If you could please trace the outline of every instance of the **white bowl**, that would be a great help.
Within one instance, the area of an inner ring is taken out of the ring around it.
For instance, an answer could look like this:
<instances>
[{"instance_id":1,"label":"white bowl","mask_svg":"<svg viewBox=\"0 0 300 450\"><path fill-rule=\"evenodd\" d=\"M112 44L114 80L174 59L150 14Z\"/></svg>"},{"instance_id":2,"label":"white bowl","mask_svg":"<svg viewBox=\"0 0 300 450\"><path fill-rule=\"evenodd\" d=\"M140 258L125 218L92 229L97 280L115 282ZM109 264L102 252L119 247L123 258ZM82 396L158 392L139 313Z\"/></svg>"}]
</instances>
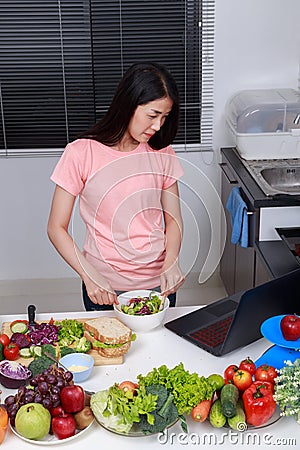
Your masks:
<instances>
[{"instance_id":1,"label":"white bowl","mask_svg":"<svg viewBox=\"0 0 300 450\"><path fill-rule=\"evenodd\" d=\"M132 330L138 332L147 332L156 328L161 325L165 317L167 309L169 308L169 300L170 299L166 298L163 310L153 314L149 315L129 315L125 313L121 310L121 305L123 304L127 305L130 299L136 297L148 297L151 291L149 290L135 290L126 292L118 296L119 305L114 304L114 310L116 315L118 319L126 325ZM162 299L162 297L159 292L155 293Z\"/></svg>"},{"instance_id":2,"label":"white bowl","mask_svg":"<svg viewBox=\"0 0 300 450\"><path fill-rule=\"evenodd\" d=\"M59 361L63 367L68 369L73 375L73 379L74 383L78 383L87 380L91 374L94 364L94 360L92 356L88 354L84 353L70 353L61 358ZM82 370L78 369L82 366Z\"/></svg>"}]
</instances>

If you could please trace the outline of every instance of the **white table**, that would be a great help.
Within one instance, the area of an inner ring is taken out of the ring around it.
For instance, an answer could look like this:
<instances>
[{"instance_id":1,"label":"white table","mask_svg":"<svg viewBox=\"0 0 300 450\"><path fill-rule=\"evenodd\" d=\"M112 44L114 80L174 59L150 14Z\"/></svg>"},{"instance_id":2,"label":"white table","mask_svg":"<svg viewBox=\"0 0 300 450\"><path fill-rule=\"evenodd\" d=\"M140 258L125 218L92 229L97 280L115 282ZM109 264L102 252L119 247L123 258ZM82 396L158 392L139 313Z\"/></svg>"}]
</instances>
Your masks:
<instances>
[{"instance_id":1,"label":"white table","mask_svg":"<svg viewBox=\"0 0 300 450\"><path fill-rule=\"evenodd\" d=\"M157 436L140 437L125 437L117 435L104 429L96 423L92 425L88 432L69 442L48 446L63 449L99 449L104 450L114 448L125 450L166 448L171 449L199 448L204 449L214 447L221 450L245 448L265 449L276 448L296 449L300 447L300 427L293 418L281 418L277 423L257 431L249 430L243 433L235 432L229 428L215 429L207 422L199 424L192 421L188 418L188 434L183 433L179 423L175 424L168 432L164 439L159 441ZM244 358L249 356L255 360L271 345L264 338L258 341L223 357L216 357L202 350L162 327L154 331L138 335L129 352L126 356L123 364L113 366L99 366L94 368L91 378L81 385L87 390L94 391L105 389L114 383L126 380L135 380L138 374L143 374L165 363L170 369L182 361L187 370L206 376L212 373L223 373L226 366L232 363L238 363ZM33 444L25 442L14 435L9 429L2 445L4 449L34 449ZM53 318L57 320L67 318L96 317L102 314L113 315L113 312L69 312L67 313L56 313ZM166 321L190 312L198 307L176 307L169 310L166 317ZM17 319L27 318L24 316L1 316L1 322L8 322ZM36 316L36 321L50 320L51 315L43 313ZM2 400L13 391L1 387L3 392Z\"/></svg>"}]
</instances>

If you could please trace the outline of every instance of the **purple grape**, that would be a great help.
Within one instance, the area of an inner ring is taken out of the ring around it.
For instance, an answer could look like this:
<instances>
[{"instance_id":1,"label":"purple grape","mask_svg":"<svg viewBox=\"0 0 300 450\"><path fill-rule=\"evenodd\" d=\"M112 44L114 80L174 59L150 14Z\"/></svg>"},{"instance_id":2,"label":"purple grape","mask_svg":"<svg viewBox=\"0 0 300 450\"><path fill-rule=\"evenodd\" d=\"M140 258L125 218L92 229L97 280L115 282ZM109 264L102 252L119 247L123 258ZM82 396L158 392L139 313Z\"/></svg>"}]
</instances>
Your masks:
<instances>
[{"instance_id":1,"label":"purple grape","mask_svg":"<svg viewBox=\"0 0 300 450\"><path fill-rule=\"evenodd\" d=\"M43 397L40 393L37 393L34 398L34 402L37 403L42 403Z\"/></svg>"},{"instance_id":2,"label":"purple grape","mask_svg":"<svg viewBox=\"0 0 300 450\"><path fill-rule=\"evenodd\" d=\"M72 382L73 376L73 375L70 371L66 371L64 377L65 380L68 384L71 380Z\"/></svg>"},{"instance_id":3,"label":"purple grape","mask_svg":"<svg viewBox=\"0 0 300 450\"><path fill-rule=\"evenodd\" d=\"M15 403L14 405L10 405L7 410L8 414L10 418L14 418L16 416L18 409L18 407Z\"/></svg>"},{"instance_id":4,"label":"purple grape","mask_svg":"<svg viewBox=\"0 0 300 450\"><path fill-rule=\"evenodd\" d=\"M63 379L59 378L56 385L58 388L62 388L65 384L65 383Z\"/></svg>"},{"instance_id":5,"label":"purple grape","mask_svg":"<svg viewBox=\"0 0 300 450\"><path fill-rule=\"evenodd\" d=\"M48 374L46 378L46 382L51 385L55 385L57 382L57 377L55 375L50 373L51 374Z\"/></svg>"},{"instance_id":6,"label":"purple grape","mask_svg":"<svg viewBox=\"0 0 300 450\"><path fill-rule=\"evenodd\" d=\"M47 382L45 381L43 381L38 384L38 389L41 394L45 394L47 393L49 388Z\"/></svg>"},{"instance_id":7,"label":"purple grape","mask_svg":"<svg viewBox=\"0 0 300 450\"><path fill-rule=\"evenodd\" d=\"M51 399L53 403L53 404L58 402L60 401L60 397L59 394L52 394Z\"/></svg>"},{"instance_id":8,"label":"purple grape","mask_svg":"<svg viewBox=\"0 0 300 450\"><path fill-rule=\"evenodd\" d=\"M15 402L15 397L13 395L9 395L9 396L5 398L5 405L8 406L13 405Z\"/></svg>"},{"instance_id":9,"label":"purple grape","mask_svg":"<svg viewBox=\"0 0 300 450\"><path fill-rule=\"evenodd\" d=\"M44 398L42 402L42 405L47 409L48 409L52 408L53 404L50 398Z\"/></svg>"},{"instance_id":10,"label":"purple grape","mask_svg":"<svg viewBox=\"0 0 300 450\"><path fill-rule=\"evenodd\" d=\"M23 386L18 389L18 394L20 395L24 395L26 393L27 389L25 386Z\"/></svg>"},{"instance_id":11,"label":"purple grape","mask_svg":"<svg viewBox=\"0 0 300 450\"><path fill-rule=\"evenodd\" d=\"M30 385L34 387L38 385L38 381L34 378L33 377L30 381Z\"/></svg>"},{"instance_id":12,"label":"purple grape","mask_svg":"<svg viewBox=\"0 0 300 450\"><path fill-rule=\"evenodd\" d=\"M59 394L60 392L60 388L56 386L52 386L51 391L52 394Z\"/></svg>"},{"instance_id":13,"label":"purple grape","mask_svg":"<svg viewBox=\"0 0 300 450\"><path fill-rule=\"evenodd\" d=\"M29 391L25 393L24 398L26 404L28 403L32 403L34 399L34 393L31 391Z\"/></svg>"}]
</instances>

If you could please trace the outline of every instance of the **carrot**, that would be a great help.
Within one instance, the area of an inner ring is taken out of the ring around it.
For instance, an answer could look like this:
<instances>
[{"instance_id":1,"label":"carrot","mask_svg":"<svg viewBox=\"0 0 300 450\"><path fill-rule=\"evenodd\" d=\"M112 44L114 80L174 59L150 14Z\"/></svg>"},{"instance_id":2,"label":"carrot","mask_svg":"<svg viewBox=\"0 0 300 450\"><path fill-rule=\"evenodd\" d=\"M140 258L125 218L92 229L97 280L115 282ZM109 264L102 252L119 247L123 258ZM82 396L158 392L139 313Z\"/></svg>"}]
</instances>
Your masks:
<instances>
[{"instance_id":1,"label":"carrot","mask_svg":"<svg viewBox=\"0 0 300 450\"><path fill-rule=\"evenodd\" d=\"M191 418L196 422L203 422L207 419L212 403L212 398L209 400L203 400L191 410Z\"/></svg>"},{"instance_id":2,"label":"carrot","mask_svg":"<svg viewBox=\"0 0 300 450\"><path fill-rule=\"evenodd\" d=\"M9 417L6 409L2 404L1 406L1 398L0 401L0 445L3 441L7 430ZM1 396L2 392L0 389L0 394Z\"/></svg>"},{"instance_id":3,"label":"carrot","mask_svg":"<svg viewBox=\"0 0 300 450\"><path fill-rule=\"evenodd\" d=\"M0 445L3 441L7 430L7 425L6 427L0 427Z\"/></svg>"},{"instance_id":4,"label":"carrot","mask_svg":"<svg viewBox=\"0 0 300 450\"><path fill-rule=\"evenodd\" d=\"M8 422L8 414L4 406L1 405L0 408L0 445L3 441L7 430Z\"/></svg>"}]
</instances>

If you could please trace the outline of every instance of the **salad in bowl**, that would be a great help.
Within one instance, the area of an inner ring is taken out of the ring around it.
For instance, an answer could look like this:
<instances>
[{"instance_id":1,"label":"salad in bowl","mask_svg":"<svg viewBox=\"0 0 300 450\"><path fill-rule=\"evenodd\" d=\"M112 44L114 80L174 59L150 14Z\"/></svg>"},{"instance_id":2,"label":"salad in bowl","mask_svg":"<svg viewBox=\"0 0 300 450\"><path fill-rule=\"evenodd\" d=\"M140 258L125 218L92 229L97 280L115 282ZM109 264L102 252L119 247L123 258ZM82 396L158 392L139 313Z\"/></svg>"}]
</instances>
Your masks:
<instances>
[{"instance_id":1,"label":"salad in bowl","mask_svg":"<svg viewBox=\"0 0 300 450\"><path fill-rule=\"evenodd\" d=\"M118 296L119 304L114 304L114 310L117 318L134 331L147 332L156 328L162 324L169 306L169 299L162 296L159 292L147 290L136 290L126 292Z\"/></svg>"}]
</instances>

